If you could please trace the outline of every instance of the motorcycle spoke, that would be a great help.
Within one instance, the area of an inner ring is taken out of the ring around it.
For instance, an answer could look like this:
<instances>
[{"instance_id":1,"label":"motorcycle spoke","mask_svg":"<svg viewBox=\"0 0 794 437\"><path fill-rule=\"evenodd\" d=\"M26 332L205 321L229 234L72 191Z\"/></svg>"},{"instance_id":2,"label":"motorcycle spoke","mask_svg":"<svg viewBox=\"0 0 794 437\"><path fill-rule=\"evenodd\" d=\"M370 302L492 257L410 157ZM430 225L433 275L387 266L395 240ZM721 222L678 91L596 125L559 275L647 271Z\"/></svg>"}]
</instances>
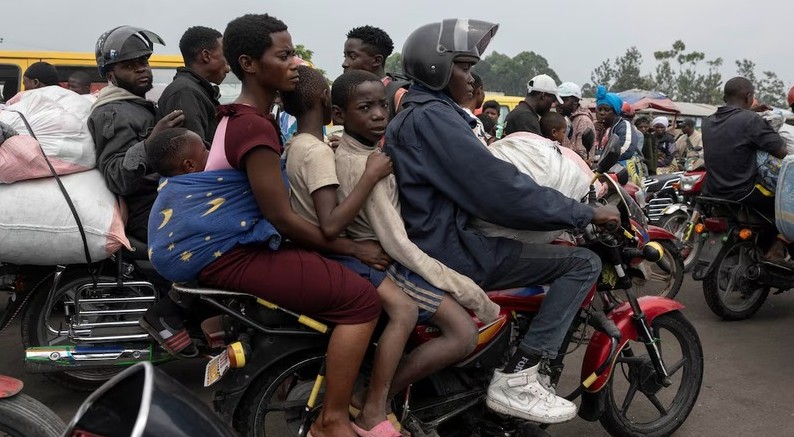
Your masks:
<instances>
[{"instance_id":1,"label":"motorcycle spoke","mask_svg":"<svg viewBox=\"0 0 794 437\"><path fill-rule=\"evenodd\" d=\"M650 275L650 276L649 280L654 281L664 282L668 282L670 278L669 274L665 274L653 272Z\"/></svg>"},{"instance_id":2,"label":"motorcycle spoke","mask_svg":"<svg viewBox=\"0 0 794 437\"><path fill-rule=\"evenodd\" d=\"M653 394L643 393L646 397L661 414L662 416L666 416L668 413L666 409L655 395Z\"/></svg>"},{"instance_id":3,"label":"motorcycle spoke","mask_svg":"<svg viewBox=\"0 0 794 437\"><path fill-rule=\"evenodd\" d=\"M638 382L636 378L634 378L631 383L629 387L620 410L622 416L625 416L629 407L635 396L638 388Z\"/></svg>"},{"instance_id":4,"label":"motorcycle spoke","mask_svg":"<svg viewBox=\"0 0 794 437\"><path fill-rule=\"evenodd\" d=\"M683 357L683 358L671 366L667 367L668 376L672 376L679 370L683 367L686 362L686 357Z\"/></svg>"}]
</instances>

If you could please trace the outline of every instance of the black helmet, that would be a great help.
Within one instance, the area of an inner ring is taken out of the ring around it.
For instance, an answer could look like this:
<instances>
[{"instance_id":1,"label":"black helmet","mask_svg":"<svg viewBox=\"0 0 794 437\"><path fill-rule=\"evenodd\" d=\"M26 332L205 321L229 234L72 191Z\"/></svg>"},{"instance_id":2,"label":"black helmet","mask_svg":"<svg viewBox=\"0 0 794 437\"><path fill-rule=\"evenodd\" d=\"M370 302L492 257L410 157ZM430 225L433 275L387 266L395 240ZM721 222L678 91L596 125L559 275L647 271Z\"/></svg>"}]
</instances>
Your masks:
<instances>
[{"instance_id":1,"label":"black helmet","mask_svg":"<svg viewBox=\"0 0 794 437\"><path fill-rule=\"evenodd\" d=\"M100 74L103 76L107 73L109 67L116 63L130 60L145 56L150 56L153 51L153 44L157 43L165 45L164 41L155 33L144 29L124 25L117 27L102 34L98 39L95 48L96 59Z\"/></svg>"},{"instance_id":2,"label":"black helmet","mask_svg":"<svg viewBox=\"0 0 794 437\"><path fill-rule=\"evenodd\" d=\"M435 91L444 89L447 85L451 76L453 61L467 59L475 63L479 61L481 56L498 29L498 24L478 20L460 19L447 19L440 23L433 23L422 26L411 33L406 40L402 52L403 69L406 75L415 81Z\"/></svg>"}]
</instances>

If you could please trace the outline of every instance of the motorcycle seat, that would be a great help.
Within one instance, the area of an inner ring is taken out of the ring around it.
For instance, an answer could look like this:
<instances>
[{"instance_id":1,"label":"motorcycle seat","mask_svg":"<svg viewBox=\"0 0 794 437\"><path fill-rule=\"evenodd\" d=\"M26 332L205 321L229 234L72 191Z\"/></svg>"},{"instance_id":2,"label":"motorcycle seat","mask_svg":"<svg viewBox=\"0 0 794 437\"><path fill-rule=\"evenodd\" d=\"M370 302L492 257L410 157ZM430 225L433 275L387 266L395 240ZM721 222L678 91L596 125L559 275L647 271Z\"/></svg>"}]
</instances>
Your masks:
<instances>
[{"instance_id":1,"label":"motorcycle seat","mask_svg":"<svg viewBox=\"0 0 794 437\"><path fill-rule=\"evenodd\" d=\"M256 296L250 294L226 290L204 287L194 282L189 283L173 283L173 289L180 293L184 293L194 295L212 296L221 297L237 297L256 298Z\"/></svg>"}]
</instances>

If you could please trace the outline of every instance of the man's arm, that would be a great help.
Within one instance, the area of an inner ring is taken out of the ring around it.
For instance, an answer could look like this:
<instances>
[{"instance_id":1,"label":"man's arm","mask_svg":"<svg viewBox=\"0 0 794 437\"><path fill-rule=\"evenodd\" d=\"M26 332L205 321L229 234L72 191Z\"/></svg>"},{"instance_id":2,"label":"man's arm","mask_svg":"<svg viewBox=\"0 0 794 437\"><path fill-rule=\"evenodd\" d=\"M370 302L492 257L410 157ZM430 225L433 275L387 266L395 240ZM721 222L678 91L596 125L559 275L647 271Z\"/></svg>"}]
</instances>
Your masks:
<instances>
[{"instance_id":1,"label":"man's arm","mask_svg":"<svg viewBox=\"0 0 794 437\"><path fill-rule=\"evenodd\" d=\"M139 189L147 172L143 141L138 137L137 133L115 110L103 108L89 118L88 127L94 141L97 153L97 167L101 171L110 190L116 194L124 196L134 193Z\"/></svg>"},{"instance_id":2,"label":"man's arm","mask_svg":"<svg viewBox=\"0 0 794 437\"><path fill-rule=\"evenodd\" d=\"M787 150L784 142L780 136L765 120L757 116L750 118L750 125L747 130L753 144L760 150L765 151L778 158L785 158L787 154Z\"/></svg>"},{"instance_id":3,"label":"man's arm","mask_svg":"<svg viewBox=\"0 0 794 437\"><path fill-rule=\"evenodd\" d=\"M182 110L185 117L183 127L198 134L204 140L211 142L212 138L205 138L208 127L206 117L202 110L204 105L194 91L189 89L182 89L172 94L166 99L161 98L158 104L158 114L168 114L176 110Z\"/></svg>"},{"instance_id":4,"label":"man's arm","mask_svg":"<svg viewBox=\"0 0 794 437\"><path fill-rule=\"evenodd\" d=\"M528 176L522 173L513 165L498 159L483 147L462 119L438 103L424 109L418 116L419 126L432 126L432 129L418 129L417 134L426 171L425 175L432 185L449 197L470 214L496 224L516 229L551 230L582 227L592 220L593 209L567 197L555 190L538 185Z\"/></svg>"}]
</instances>

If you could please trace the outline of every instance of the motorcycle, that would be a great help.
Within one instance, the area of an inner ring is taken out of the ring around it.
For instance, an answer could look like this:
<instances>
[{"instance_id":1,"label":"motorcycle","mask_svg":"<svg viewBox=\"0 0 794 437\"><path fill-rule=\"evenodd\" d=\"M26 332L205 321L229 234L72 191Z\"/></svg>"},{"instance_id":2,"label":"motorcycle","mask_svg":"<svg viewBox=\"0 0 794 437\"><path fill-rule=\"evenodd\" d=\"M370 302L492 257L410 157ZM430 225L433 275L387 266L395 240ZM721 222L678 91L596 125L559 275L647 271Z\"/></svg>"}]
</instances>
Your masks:
<instances>
[{"instance_id":1,"label":"motorcycle","mask_svg":"<svg viewBox=\"0 0 794 437\"><path fill-rule=\"evenodd\" d=\"M678 190L679 202L665 207L662 213L662 217L658 219L658 225L674 234L680 243L680 251L683 258L684 270L686 272L691 270L698 258L702 245L702 240L693 230L694 226L700 221L700 213L694 200L701 192L706 176L703 158L688 158L685 165L685 171L681 176L680 181L673 186Z\"/></svg>"},{"instance_id":2,"label":"motorcycle","mask_svg":"<svg viewBox=\"0 0 794 437\"><path fill-rule=\"evenodd\" d=\"M22 381L6 376L0 375L0 435L12 437L59 437L66 426L57 415L41 403L29 396L21 392L23 385Z\"/></svg>"},{"instance_id":3,"label":"motorcycle","mask_svg":"<svg viewBox=\"0 0 794 437\"><path fill-rule=\"evenodd\" d=\"M596 331L589 338L581 373L581 384L565 397L571 400L582 397L579 416L590 421L599 420L612 435L670 435L681 425L694 406L702 383L703 355L697 332L680 311L684 306L673 300L657 296L637 297L629 273L646 260L654 262L663 256L663 247L638 231L642 213L631 204L626 193L609 178L602 178L621 199L621 227L610 230L600 230L590 225L576 240L600 255L605 266L598 284L593 287L568 332L557 359L551 362L552 380L555 385L560 380L564 367L564 359L571 346L587 340L582 331L591 327ZM494 369L503 365L527 330L543 301L545 291L541 286L521 289L489 292L489 297L503 308L498 319L486 325L476 320L479 332L476 349L459 363L412 385L397 401L394 410L401 423L415 436L524 436L530 424L489 412L485 405L486 391ZM236 419L245 426L237 430L247 437L260 430L247 427L245 423L268 423L280 431L265 431L265 435L284 435L303 436L318 413L325 359L325 340L313 344L299 344L278 352L277 357L253 357L261 372L253 382L235 377L231 393L241 393L244 415ZM439 335L437 327L419 324L409 342L415 346ZM215 406L231 411L237 398L233 395L216 399ZM645 409L636 402L638 396L647 398L653 408ZM614 290L625 290L625 302L614 300ZM596 296L600 296L600 306L595 304Z\"/></svg>"},{"instance_id":4,"label":"motorcycle","mask_svg":"<svg viewBox=\"0 0 794 437\"><path fill-rule=\"evenodd\" d=\"M694 231L702 240L703 247L693 271L693 279L703 281L704 296L710 309L723 320L742 320L752 316L761 308L773 286L778 289L776 295L794 287L794 271L779 265L764 261L761 247L765 247L775 238L776 232L775 222L754 209L733 201L701 196L697 198L696 205L702 213L702 221L694 226Z\"/></svg>"}]
</instances>

